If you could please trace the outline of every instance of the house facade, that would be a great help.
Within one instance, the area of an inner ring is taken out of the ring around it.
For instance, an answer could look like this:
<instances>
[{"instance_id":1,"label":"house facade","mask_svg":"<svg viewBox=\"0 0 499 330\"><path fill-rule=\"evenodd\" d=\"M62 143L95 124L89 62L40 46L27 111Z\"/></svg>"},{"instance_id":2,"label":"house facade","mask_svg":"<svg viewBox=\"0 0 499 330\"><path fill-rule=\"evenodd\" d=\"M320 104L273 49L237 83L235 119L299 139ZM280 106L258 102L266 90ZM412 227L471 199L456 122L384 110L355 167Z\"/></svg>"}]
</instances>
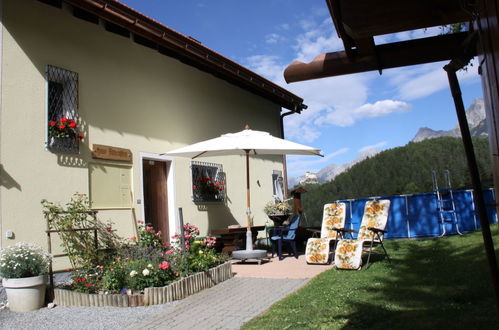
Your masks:
<instances>
[{"instance_id":1,"label":"house facade","mask_svg":"<svg viewBox=\"0 0 499 330\"><path fill-rule=\"evenodd\" d=\"M162 230L165 239L179 231L179 207L183 212L183 221L199 226L202 236L214 229L240 224L244 227L246 219L246 195L243 156L231 156L191 159L167 157L164 152L225 133L240 131L247 123L252 129L266 131L275 136L281 136L281 108L299 112L306 107L298 97L193 40L170 29L113 0L3 0L1 4L1 21L0 196L0 246L4 247L23 240L46 246L46 224L40 203L42 199L65 205L74 193L87 194L100 220L114 222L113 226L123 238L136 235L136 221L142 220ZM262 206L272 198L275 179L284 173L281 156L251 157L251 186L254 223L260 225L267 221ZM198 196L197 181L207 177L219 188L215 196Z\"/></svg>"}]
</instances>

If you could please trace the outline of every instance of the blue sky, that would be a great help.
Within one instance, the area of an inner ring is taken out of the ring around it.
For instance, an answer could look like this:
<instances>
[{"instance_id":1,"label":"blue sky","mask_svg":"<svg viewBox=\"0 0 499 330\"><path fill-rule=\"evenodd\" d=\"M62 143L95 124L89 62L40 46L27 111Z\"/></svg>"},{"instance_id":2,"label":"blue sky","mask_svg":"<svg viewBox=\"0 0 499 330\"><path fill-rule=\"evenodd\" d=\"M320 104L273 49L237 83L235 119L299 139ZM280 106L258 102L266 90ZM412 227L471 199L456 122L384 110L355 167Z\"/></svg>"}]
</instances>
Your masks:
<instances>
[{"instance_id":1,"label":"blue sky","mask_svg":"<svg viewBox=\"0 0 499 330\"><path fill-rule=\"evenodd\" d=\"M282 74L285 67L295 60L308 62L321 53L343 50L343 45L336 33L324 0L257 0L253 1L231 0L188 0L176 1L154 0L121 0L125 4L183 34L195 38L208 47L245 66L302 97L309 108L298 115L285 117L285 133L287 139L323 149L324 158L288 156L288 176L301 176L307 171L315 172L331 163L340 164L354 160L362 151L370 149L382 150L405 145L414 137L420 127L429 127L436 130L447 130L453 128L457 122L454 107L443 66L445 62L385 70L381 76L376 72L372 72L286 84ZM458 73L466 108L470 105L473 99L483 97L476 61L467 71ZM441 33L439 27L376 37L376 44L430 36Z\"/></svg>"}]
</instances>

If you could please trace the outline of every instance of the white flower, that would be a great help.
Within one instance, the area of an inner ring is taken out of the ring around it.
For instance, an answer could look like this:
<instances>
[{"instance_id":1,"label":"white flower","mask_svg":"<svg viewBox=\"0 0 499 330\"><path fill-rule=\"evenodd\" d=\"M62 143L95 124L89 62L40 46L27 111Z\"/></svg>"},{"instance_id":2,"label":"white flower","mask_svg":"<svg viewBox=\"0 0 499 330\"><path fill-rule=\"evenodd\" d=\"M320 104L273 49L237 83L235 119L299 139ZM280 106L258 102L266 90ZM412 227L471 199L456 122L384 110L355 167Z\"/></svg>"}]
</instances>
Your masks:
<instances>
[{"instance_id":1,"label":"white flower","mask_svg":"<svg viewBox=\"0 0 499 330\"><path fill-rule=\"evenodd\" d=\"M152 264L148 264L147 267L151 269L154 268Z\"/></svg>"},{"instance_id":2,"label":"white flower","mask_svg":"<svg viewBox=\"0 0 499 330\"><path fill-rule=\"evenodd\" d=\"M131 276L129 277L133 277L137 275L139 273L137 271L133 270L132 270L129 275Z\"/></svg>"},{"instance_id":3,"label":"white flower","mask_svg":"<svg viewBox=\"0 0 499 330\"><path fill-rule=\"evenodd\" d=\"M142 272L142 273L144 276L148 276L150 273L149 269L145 268Z\"/></svg>"}]
</instances>

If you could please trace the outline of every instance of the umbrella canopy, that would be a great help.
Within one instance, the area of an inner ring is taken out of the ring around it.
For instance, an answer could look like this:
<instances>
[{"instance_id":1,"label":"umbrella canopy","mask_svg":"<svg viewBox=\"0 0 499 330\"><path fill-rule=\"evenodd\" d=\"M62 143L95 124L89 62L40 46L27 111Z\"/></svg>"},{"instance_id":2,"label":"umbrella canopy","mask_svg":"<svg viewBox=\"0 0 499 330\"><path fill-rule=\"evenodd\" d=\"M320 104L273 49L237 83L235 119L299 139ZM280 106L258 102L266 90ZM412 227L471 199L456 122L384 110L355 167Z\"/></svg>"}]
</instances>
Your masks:
<instances>
[{"instance_id":1,"label":"umbrella canopy","mask_svg":"<svg viewBox=\"0 0 499 330\"><path fill-rule=\"evenodd\" d=\"M315 155L322 156L319 149L314 148L275 137L266 132L245 129L237 133L232 133L224 134L219 137L207 140L167 152L166 155L194 158L201 156L241 155L245 155L247 150L250 154L271 155L283 155L287 154L302 155Z\"/></svg>"},{"instance_id":2,"label":"umbrella canopy","mask_svg":"<svg viewBox=\"0 0 499 330\"><path fill-rule=\"evenodd\" d=\"M275 137L266 132L260 131L253 131L247 125L244 130L237 133L232 133L224 134L217 138L210 139L167 152L166 155L193 158L204 156L241 155L246 155L246 179L247 201L247 228L249 240L247 240L247 250L252 249L251 240L251 223L249 165L249 155L284 155L288 154L301 155L315 155L322 156L319 149L314 148Z\"/></svg>"}]
</instances>

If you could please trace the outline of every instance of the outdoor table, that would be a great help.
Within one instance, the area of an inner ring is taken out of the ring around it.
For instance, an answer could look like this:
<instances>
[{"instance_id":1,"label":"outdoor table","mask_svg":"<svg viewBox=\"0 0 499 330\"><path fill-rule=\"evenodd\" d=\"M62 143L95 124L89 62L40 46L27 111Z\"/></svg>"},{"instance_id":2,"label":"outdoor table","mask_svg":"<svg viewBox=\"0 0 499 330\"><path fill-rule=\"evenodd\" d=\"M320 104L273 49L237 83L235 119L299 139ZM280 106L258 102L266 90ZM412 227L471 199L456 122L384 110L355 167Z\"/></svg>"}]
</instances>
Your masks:
<instances>
[{"instance_id":1,"label":"outdoor table","mask_svg":"<svg viewBox=\"0 0 499 330\"><path fill-rule=\"evenodd\" d=\"M212 235L220 235L223 245L222 252L225 252L229 254L233 251L239 249L244 249L246 242L246 235L247 227L240 227L238 228L230 228L212 229L211 232ZM253 242L255 242L258 232L265 229L265 226L255 226L251 227Z\"/></svg>"}]
</instances>

